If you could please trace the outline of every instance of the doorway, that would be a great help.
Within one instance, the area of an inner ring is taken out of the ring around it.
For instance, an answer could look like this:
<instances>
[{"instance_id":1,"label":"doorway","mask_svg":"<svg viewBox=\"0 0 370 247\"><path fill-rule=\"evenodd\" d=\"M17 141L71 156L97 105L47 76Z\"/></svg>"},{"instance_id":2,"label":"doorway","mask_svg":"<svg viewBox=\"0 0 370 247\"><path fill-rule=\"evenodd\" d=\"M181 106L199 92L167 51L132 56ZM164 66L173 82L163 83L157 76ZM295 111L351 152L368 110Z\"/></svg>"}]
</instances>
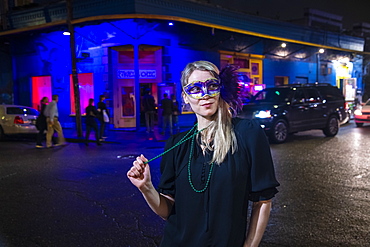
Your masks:
<instances>
[{"instance_id":1,"label":"doorway","mask_svg":"<svg viewBox=\"0 0 370 247\"><path fill-rule=\"evenodd\" d=\"M152 93L158 104L158 99L157 84L162 81L162 47L149 45L138 45L138 56L139 68L136 68L138 73L139 81L137 81L137 77L135 77L135 62L134 45L122 45L124 46L113 47L110 49L111 73L115 77L112 77L113 89L113 96L114 128L130 128L135 127L140 128L136 125L143 125L143 116L141 108L142 108L139 101L143 95L143 90L148 88L152 90Z\"/></svg>"}]
</instances>

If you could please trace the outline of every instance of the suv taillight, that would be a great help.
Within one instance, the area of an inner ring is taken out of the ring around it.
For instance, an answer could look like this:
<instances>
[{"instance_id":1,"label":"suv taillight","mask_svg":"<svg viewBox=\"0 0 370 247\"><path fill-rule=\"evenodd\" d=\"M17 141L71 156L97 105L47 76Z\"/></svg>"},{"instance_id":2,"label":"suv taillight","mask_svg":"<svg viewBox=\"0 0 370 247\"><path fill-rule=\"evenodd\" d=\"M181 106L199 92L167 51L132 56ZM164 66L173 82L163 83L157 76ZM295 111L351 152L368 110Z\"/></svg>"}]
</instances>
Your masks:
<instances>
[{"instance_id":1,"label":"suv taillight","mask_svg":"<svg viewBox=\"0 0 370 247\"><path fill-rule=\"evenodd\" d=\"M17 115L14 119L14 124L24 124L24 122L22 118L18 116Z\"/></svg>"}]
</instances>

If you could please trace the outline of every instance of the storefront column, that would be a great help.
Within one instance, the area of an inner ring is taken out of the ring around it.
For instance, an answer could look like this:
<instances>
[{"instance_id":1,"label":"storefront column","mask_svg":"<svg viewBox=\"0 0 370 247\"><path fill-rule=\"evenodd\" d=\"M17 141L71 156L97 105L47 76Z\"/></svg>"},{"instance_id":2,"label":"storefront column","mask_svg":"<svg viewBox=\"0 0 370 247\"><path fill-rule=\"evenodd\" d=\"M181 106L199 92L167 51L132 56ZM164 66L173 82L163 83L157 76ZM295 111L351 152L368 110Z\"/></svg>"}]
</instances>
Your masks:
<instances>
[{"instance_id":1,"label":"storefront column","mask_svg":"<svg viewBox=\"0 0 370 247\"><path fill-rule=\"evenodd\" d=\"M135 81L135 85L134 89L135 97L135 108L136 126L136 130L138 131L140 128L140 84L139 65L139 45L140 44L136 43L134 45L134 61Z\"/></svg>"}]
</instances>

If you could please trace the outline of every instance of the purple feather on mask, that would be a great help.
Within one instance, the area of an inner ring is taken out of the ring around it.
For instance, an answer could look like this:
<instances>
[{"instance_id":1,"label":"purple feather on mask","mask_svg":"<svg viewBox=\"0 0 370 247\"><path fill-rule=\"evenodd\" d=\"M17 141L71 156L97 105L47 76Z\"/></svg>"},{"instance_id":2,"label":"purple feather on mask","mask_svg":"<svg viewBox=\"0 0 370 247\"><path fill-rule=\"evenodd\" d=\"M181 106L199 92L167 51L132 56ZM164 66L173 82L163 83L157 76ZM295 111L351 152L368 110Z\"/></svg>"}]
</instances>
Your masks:
<instances>
[{"instance_id":1,"label":"purple feather on mask","mask_svg":"<svg viewBox=\"0 0 370 247\"><path fill-rule=\"evenodd\" d=\"M239 69L237 66L228 64L230 65L225 66L220 72L219 76L221 84L221 95L222 99L226 101L230 107L230 110L233 116L236 116L238 112L242 109L242 102L240 98L240 86L238 81L238 77L237 70Z\"/></svg>"}]
</instances>

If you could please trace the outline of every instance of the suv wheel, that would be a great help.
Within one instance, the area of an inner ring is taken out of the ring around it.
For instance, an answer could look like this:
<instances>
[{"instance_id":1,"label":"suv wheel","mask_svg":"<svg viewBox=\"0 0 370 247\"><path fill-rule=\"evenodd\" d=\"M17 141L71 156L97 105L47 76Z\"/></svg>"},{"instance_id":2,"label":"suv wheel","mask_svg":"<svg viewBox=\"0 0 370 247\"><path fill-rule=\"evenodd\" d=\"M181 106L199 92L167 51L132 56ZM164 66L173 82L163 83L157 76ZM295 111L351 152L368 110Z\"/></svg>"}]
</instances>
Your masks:
<instances>
[{"instance_id":1,"label":"suv wheel","mask_svg":"<svg viewBox=\"0 0 370 247\"><path fill-rule=\"evenodd\" d=\"M334 115L331 115L329 118L329 119L326 126L323 130L323 133L328 137L332 137L336 135L338 133L339 129L339 122L338 118Z\"/></svg>"},{"instance_id":2,"label":"suv wheel","mask_svg":"<svg viewBox=\"0 0 370 247\"><path fill-rule=\"evenodd\" d=\"M288 127L286 121L280 119L273 125L271 134L269 136L272 142L277 143L281 143L285 142L288 136Z\"/></svg>"},{"instance_id":3,"label":"suv wheel","mask_svg":"<svg viewBox=\"0 0 370 247\"><path fill-rule=\"evenodd\" d=\"M356 123L357 128L358 127L362 127L363 125L363 123Z\"/></svg>"}]
</instances>

